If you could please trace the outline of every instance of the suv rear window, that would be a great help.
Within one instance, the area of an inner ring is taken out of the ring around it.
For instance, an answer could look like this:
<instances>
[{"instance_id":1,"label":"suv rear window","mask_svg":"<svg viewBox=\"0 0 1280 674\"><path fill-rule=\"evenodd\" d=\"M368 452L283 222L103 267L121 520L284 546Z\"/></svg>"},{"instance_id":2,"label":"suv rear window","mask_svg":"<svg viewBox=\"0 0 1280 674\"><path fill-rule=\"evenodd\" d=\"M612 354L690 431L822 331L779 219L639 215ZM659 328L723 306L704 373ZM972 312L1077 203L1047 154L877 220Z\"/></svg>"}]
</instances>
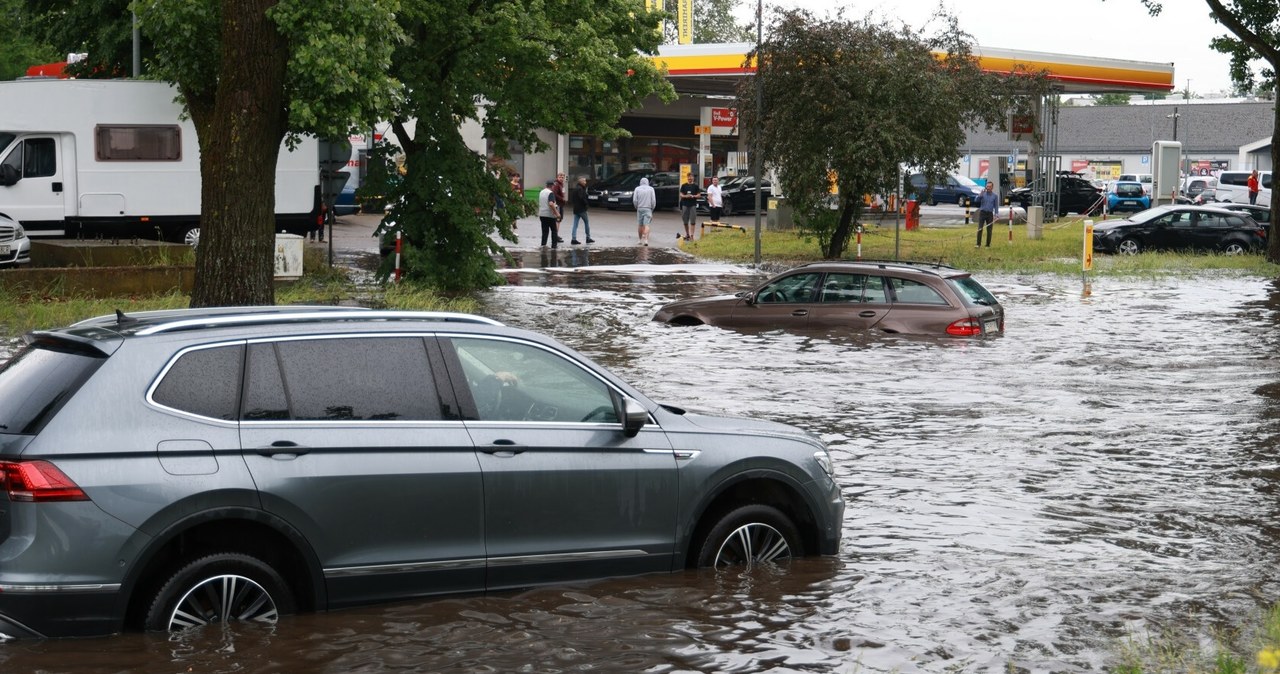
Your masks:
<instances>
[{"instance_id":1,"label":"suv rear window","mask_svg":"<svg viewBox=\"0 0 1280 674\"><path fill-rule=\"evenodd\" d=\"M47 423L104 361L104 357L53 348L46 344L26 346L0 368L0 433L35 434Z\"/></svg>"}]
</instances>

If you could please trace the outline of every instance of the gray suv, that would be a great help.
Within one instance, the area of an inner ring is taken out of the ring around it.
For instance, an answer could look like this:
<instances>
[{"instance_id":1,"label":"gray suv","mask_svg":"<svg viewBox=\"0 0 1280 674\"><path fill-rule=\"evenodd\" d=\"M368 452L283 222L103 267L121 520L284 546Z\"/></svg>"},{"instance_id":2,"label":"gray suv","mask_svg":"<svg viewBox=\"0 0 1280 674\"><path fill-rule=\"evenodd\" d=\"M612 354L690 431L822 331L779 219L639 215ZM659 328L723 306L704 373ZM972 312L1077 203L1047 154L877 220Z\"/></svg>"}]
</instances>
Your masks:
<instances>
[{"instance_id":1,"label":"gray suv","mask_svg":"<svg viewBox=\"0 0 1280 674\"><path fill-rule=\"evenodd\" d=\"M796 427L765 421L703 415L656 403L580 354L547 337L466 314L276 307L170 311L98 317L58 330L33 332L0 371L0 638L107 634L126 629L172 630L225 621L275 622L279 615L455 592L473 592L685 568L745 565L837 551L844 506L824 443Z\"/></svg>"}]
</instances>

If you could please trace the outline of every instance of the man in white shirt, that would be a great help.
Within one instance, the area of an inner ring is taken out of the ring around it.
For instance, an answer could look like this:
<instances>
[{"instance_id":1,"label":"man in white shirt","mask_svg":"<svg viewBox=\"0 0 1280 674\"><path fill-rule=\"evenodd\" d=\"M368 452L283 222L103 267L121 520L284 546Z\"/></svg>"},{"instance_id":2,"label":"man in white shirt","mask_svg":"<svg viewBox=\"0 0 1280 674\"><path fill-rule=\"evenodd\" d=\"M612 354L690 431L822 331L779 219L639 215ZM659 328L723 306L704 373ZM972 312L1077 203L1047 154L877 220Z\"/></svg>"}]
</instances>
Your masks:
<instances>
[{"instance_id":1,"label":"man in white shirt","mask_svg":"<svg viewBox=\"0 0 1280 674\"><path fill-rule=\"evenodd\" d=\"M718 178L712 177L706 192L707 202L710 213L710 222L713 224L718 224L722 213L723 205L722 191L718 184Z\"/></svg>"},{"instance_id":2,"label":"man in white shirt","mask_svg":"<svg viewBox=\"0 0 1280 674\"><path fill-rule=\"evenodd\" d=\"M538 214L541 225L541 246L545 248L550 238L552 248L555 249L560 239L558 235L558 223L561 214L559 205L555 198L553 187L556 181L547 179L545 188L538 195Z\"/></svg>"}]
</instances>

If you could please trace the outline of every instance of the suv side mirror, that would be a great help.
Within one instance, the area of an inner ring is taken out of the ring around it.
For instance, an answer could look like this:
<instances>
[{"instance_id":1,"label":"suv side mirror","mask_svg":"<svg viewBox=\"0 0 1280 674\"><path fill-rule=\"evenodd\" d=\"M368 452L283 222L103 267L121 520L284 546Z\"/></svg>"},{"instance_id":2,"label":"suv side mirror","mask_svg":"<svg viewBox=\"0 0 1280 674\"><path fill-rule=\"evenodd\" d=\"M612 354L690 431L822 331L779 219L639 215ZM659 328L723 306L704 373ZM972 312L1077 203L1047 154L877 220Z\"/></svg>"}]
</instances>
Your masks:
<instances>
[{"instance_id":1,"label":"suv side mirror","mask_svg":"<svg viewBox=\"0 0 1280 674\"><path fill-rule=\"evenodd\" d=\"M635 437L648 421L648 412L640 403L633 399L616 392L611 391L616 412L623 425L623 432L626 437Z\"/></svg>"},{"instance_id":2,"label":"suv side mirror","mask_svg":"<svg viewBox=\"0 0 1280 674\"><path fill-rule=\"evenodd\" d=\"M15 167L10 164L0 165L0 185L7 187L15 184L19 181L21 177Z\"/></svg>"}]
</instances>

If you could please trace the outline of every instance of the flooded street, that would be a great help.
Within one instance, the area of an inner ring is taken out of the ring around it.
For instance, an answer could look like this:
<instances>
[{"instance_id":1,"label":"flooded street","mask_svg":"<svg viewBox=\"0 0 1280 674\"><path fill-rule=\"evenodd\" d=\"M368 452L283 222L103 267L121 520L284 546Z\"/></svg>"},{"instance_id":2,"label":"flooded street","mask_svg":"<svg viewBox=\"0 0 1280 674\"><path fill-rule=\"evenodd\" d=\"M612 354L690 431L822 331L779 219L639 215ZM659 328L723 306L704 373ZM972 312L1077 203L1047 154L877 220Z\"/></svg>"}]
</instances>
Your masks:
<instances>
[{"instance_id":1,"label":"flooded street","mask_svg":"<svg viewBox=\"0 0 1280 674\"><path fill-rule=\"evenodd\" d=\"M1280 470L1274 438L1280 425L1280 290L1268 280L1222 276L1162 280L1096 279L1086 295L1079 278L979 275L1007 308L1007 335L982 341L837 334L743 333L708 327L675 328L648 320L665 301L744 287L763 276L743 266L698 264L671 251L654 249L647 264L609 264L607 252L585 265L586 251L562 251L547 270L535 251L505 287L483 294L484 313L510 324L549 333L612 369L655 399L680 406L774 419L808 428L829 442L847 505L841 554L738 575L690 572L290 617L271 630L233 628L173 636L129 634L106 639L0 643L0 670L7 672L639 672L781 672L1106 671L1126 636L1167 631L1193 637L1218 626L1246 626L1280 597Z\"/></svg>"}]
</instances>

